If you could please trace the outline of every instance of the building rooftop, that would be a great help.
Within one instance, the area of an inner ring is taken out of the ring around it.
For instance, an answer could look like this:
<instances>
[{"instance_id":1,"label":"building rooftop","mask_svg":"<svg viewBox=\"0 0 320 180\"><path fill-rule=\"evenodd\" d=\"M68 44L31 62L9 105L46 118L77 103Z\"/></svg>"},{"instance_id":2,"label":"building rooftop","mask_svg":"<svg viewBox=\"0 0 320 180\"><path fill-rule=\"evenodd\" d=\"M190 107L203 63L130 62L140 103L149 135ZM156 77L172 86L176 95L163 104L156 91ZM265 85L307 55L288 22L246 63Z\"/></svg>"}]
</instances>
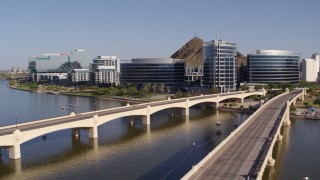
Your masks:
<instances>
[{"instance_id":1,"label":"building rooftop","mask_svg":"<svg viewBox=\"0 0 320 180\"><path fill-rule=\"evenodd\" d=\"M300 54L295 52L284 50L258 50L254 51L248 54L251 55L278 55L283 56L281 55L285 56L290 55L295 56L299 56Z\"/></svg>"}]
</instances>

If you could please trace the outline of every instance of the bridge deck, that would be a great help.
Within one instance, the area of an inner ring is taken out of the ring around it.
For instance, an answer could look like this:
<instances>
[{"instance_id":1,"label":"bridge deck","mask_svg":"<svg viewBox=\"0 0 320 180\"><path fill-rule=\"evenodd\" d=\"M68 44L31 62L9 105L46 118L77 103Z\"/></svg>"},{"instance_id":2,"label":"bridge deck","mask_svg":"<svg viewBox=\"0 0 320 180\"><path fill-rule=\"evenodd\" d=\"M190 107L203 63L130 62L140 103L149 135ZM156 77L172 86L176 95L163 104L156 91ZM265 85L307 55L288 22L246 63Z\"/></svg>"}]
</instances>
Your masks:
<instances>
[{"instance_id":1,"label":"bridge deck","mask_svg":"<svg viewBox=\"0 0 320 180\"><path fill-rule=\"evenodd\" d=\"M213 179L217 180L228 179L244 179L248 174L262 146L268 135L287 100L295 96L296 92L294 92L283 96L268 104L258 113L254 116L250 123L246 124L238 133L238 134L227 143L213 156L202 166L198 170L190 179Z\"/></svg>"}]
</instances>

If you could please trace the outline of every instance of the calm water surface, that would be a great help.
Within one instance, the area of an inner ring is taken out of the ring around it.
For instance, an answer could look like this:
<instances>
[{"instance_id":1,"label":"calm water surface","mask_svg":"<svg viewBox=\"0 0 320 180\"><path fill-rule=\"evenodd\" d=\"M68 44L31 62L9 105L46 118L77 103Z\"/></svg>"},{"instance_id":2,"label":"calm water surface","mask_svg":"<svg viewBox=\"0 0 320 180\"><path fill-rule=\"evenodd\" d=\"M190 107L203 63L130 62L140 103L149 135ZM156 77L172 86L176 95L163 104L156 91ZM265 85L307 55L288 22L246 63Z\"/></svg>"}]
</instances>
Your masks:
<instances>
[{"instance_id":1,"label":"calm water surface","mask_svg":"<svg viewBox=\"0 0 320 180\"><path fill-rule=\"evenodd\" d=\"M301 179L304 177L308 177L312 180L316 180L320 179L320 120L294 119L292 117L290 126L284 126L282 130L284 136L282 141L278 141L275 145L273 155L276 160L275 166L267 168L264 178L266 180L280 179L281 180Z\"/></svg>"}]
</instances>

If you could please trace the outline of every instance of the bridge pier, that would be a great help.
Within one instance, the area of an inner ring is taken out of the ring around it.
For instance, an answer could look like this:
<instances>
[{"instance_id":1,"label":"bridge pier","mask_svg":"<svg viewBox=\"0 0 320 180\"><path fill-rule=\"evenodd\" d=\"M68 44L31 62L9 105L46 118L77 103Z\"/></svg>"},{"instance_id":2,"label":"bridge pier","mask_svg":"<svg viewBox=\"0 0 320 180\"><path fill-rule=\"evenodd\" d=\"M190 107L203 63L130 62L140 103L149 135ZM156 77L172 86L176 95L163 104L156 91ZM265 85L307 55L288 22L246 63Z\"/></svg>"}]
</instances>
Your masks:
<instances>
[{"instance_id":1,"label":"bridge pier","mask_svg":"<svg viewBox=\"0 0 320 180\"><path fill-rule=\"evenodd\" d=\"M186 108L182 110L182 115L185 116L189 116L189 107Z\"/></svg>"},{"instance_id":2,"label":"bridge pier","mask_svg":"<svg viewBox=\"0 0 320 180\"><path fill-rule=\"evenodd\" d=\"M80 134L80 129L76 128L72 128L72 136L74 136L78 137Z\"/></svg>"},{"instance_id":3,"label":"bridge pier","mask_svg":"<svg viewBox=\"0 0 320 180\"><path fill-rule=\"evenodd\" d=\"M273 159L272 154L271 152L268 158L267 165L270 166L274 166L275 162L275 159Z\"/></svg>"},{"instance_id":4,"label":"bridge pier","mask_svg":"<svg viewBox=\"0 0 320 180\"><path fill-rule=\"evenodd\" d=\"M214 110L218 109L219 103L217 102L215 103L213 103L213 108Z\"/></svg>"},{"instance_id":5,"label":"bridge pier","mask_svg":"<svg viewBox=\"0 0 320 180\"><path fill-rule=\"evenodd\" d=\"M283 118L285 118L283 122L284 125L290 125L291 123L290 118L289 120L290 116L290 103L288 100L286 104L287 108L286 106L286 111Z\"/></svg>"},{"instance_id":6,"label":"bridge pier","mask_svg":"<svg viewBox=\"0 0 320 180\"><path fill-rule=\"evenodd\" d=\"M277 135L277 140L280 141L284 138L283 137L280 133ZM280 127L279 126L279 128L280 128Z\"/></svg>"},{"instance_id":7,"label":"bridge pier","mask_svg":"<svg viewBox=\"0 0 320 180\"><path fill-rule=\"evenodd\" d=\"M12 159L19 159L21 158L20 145L21 144L16 144L13 146L9 147L9 158Z\"/></svg>"},{"instance_id":8,"label":"bridge pier","mask_svg":"<svg viewBox=\"0 0 320 180\"><path fill-rule=\"evenodd\" d=\"M128 117L128 124L129 124L133 125L134 123L134 117L130 116L132 117Z\"/></svg>"},{"instance_id":9,"label":"bridge pier","mask_svg":"<svg viewBox=\"0 0 320 180\"><path fill-rule=\"evenodd\" d=\"M97 138L98 138L98 130L97 126L93 126L95 127L89 128L89 133L88 134L89 138L94 138L92 139Z\"/></svg>"},{"instance_id":10,"label":"bridge pier","mask_svg":"<svg viewBox=\"0 0 320 180\"><path fill-rule=\"evenodd\" d=\"M146 125L150 125L150 115L145 115L147 116L143 116L142 121L143 124Z\"/></svg>"}]
</instances>

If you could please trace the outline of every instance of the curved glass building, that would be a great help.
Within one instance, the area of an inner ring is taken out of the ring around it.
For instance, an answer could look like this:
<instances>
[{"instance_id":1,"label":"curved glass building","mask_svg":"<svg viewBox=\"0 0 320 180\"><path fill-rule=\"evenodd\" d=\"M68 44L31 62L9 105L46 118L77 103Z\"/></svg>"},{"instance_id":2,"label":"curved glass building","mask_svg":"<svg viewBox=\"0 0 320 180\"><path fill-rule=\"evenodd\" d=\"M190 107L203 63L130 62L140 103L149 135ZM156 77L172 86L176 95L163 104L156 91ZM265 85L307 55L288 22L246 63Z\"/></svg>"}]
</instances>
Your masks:
<instances>
[{"instance_id":1,"label":"curved glass building","mask_svg":"<svg viewBox=\"0 0 320 180\"><path fill-rule=\"evenodd\" d=\"M204 85L209 88L213 86L219 88L220 92L235 91L236 89L236 71L235 62L237 51L237 47L235 43L228 42L228 41L217 40L215 41L204 42L203 47L204 69Z\"/></svg>"},{"instance_id":2,"label":"curved glass building","mask_svg":"<svg viewBox=\"0 0 320 180\"><path fill-rule=\"evenodd\" d=\"M184 81L184 62L180 60L176 60L169 58L145 58L141 59L132 59L131 63L120 63L120 73L121 71L120 80L121 84L125 84L130 83L134 84L153 83L162 83L166 85L171 85L176 86L183 85Z\"/></svg>"},{"instance_id":3,"label":"curved glass building","mask_svg":"<svg viewBox=\"0 0 320 180\"><path fill-rule=\"evenodd\" d=\"M300 65L300 57L299 53L289 51L275 50L257 50L254 52L249 53L247 57L248 75L248 81L251 83L279 83L284 82L298 84L300 80L300 71L299 73Z\"/></svg>"}]
</instances>

